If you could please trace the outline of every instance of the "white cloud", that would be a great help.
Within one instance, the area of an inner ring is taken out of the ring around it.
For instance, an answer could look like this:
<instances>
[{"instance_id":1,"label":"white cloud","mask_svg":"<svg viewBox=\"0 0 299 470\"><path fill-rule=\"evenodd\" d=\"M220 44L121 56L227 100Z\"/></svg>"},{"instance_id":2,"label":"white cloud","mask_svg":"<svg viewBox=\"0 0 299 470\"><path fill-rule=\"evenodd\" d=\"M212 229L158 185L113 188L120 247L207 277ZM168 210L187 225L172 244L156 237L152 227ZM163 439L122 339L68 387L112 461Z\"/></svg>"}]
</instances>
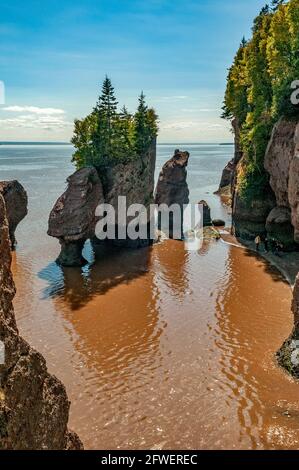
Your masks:
<instances>
[{"instance_id":1,"label":"white cloud","mask_svg":"<svg viewBox=\"0 0 299 470\"><path fill-rule=\"evenodd\" d=\"M177 101L184 100L188 98L188 96L182 95L175 95L173 96L164 96L151 100L158 103L164 102L175 101Z\"/></svg>"},{"instance_id":2,"label":"white cloud","mask_svg":"<svg viewBox=\"0 0 299 470\"><path fill-rule=\"evenodd\" d=\"M181 130L191 128L196 126L199 124L196 122L191 121L188 121L184 122L174 122L165 124L160 127L164 130L171 130L169 129L177 130Z\"/></svg>"},{"instance_id":3,"label":"white cloud","mask_svg":"<svg viewBox=\"0 0 299 470\"><path fill-rule=\"evenodd\" d=\"M9 129L21 128L26 129L36 129L52 131L57 130L64 129L73 125L71 122L67 122L64 118L64 116L37 116L32 114L30 115L23 115L13 118L0 119L0 128Z\"/></svg>"},{"instance_id":4,"label":"white cloud","mask_svg":"<svg viewBox=\"0 0 299 470\"><path fill-rule=\"evenodd\" d=\"M0 119L0 128L7 129L33 129L51 131L62 130L74 125L65 119L65 112L63 109L53 108L45 108L33 106L19 106L9 106L1 108L1 110L7 113L15 113L15 117L10 117L6 114L5 118ZM25 114L18 114L23 113Z\"/></svg>"},{"instance_id":5,"label":"white cloud","mask_svg":"<svg viewBox=\"0 0 299 470\"><path fill-rule=\"evenodd\" d=\"M65 114L65 111L61 109L53 108L44 108L33 106L20 106L14 105L16 106L9 106L2 108L2 110L10 112L18 113L21 112L27 112L39 115L61 115Z\"/></svg>"}]
</instances>

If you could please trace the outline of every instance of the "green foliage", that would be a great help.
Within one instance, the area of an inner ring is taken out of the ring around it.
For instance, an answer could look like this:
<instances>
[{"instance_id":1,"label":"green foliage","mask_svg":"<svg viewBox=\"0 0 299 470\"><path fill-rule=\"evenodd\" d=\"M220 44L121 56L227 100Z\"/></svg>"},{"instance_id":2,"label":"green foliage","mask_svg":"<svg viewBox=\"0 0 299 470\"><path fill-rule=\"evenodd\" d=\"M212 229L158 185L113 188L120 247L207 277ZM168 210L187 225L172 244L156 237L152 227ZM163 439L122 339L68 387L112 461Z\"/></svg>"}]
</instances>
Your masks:
<instances>
[{"instance_id":1,"label":"green foliage","mask_svg":"<svg viewBox=\"0 0 299 470\"><path fill-rule=\"evenodd\" d=\"M82 120L75 120L74 134L72 141L76 149L73 157L73 161L78 169L86 166L93 165L97 167L103 167L112 166L121 162L126 162L141 156L146 152L152 141L157 135L158 131L157 122L158 118L154 110L148 108L145 102L145 97L142 92L139 98L139 106L134 116L128 112L125 106L118 112L117 105L118 105L110 79L107 76L103 82L102 91L97 104L92 113Z\"/></svg>"},{"instance_id":2,"label":"green foliage","mask_svg":"<svg viewBox=\"0 0 299 470\"><path fill-rule=\"evenodd\" d=\"M268 181L268 177L264 167L264 156L274 123L282 116L287 118L298 117L298 108L291 103L291 85L294 80L299 79L299 0L291 0L287 2L280 0L273 0L271 6L266 5L254 21L252 38L247 42L243 39L228 75L223 111L223 117L229 119L237 118L240 128L241 145L244 155L244 159L238 182L240 192L243 197L250 200L264 191Z\"/></svg>"}]
</instances>

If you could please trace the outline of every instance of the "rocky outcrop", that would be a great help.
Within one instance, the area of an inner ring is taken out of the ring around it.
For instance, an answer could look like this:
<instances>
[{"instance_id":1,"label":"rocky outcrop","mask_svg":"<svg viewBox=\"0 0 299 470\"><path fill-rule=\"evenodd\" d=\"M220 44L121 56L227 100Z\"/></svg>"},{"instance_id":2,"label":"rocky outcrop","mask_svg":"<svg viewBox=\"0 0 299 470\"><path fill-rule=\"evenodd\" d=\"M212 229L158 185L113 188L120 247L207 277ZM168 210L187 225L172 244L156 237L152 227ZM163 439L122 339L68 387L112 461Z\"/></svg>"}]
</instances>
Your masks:
<instances>
[{"instance_id":1,"label":"rocky outcrop","mask_svg":"<svg viewBox=\"0 0 299 470\"><path fill-rule=\"evenodd\" d=\"M299 273L295 282L293 293L292 310L294 317L294 329L290 338L284 343L282 347L279 351L277 355L280 365L286 369L290 373L295 377L299 378Z\"/></svg>"},{"instance_id":2,"label":"rocky outcrop","mask_svg":"<svg viewBox=\"0 0 299 470\"><path fill-rule=\"evenodd\" d=\"M235 169L235 165L234 160L231 160L225 167L222 173L222 175L218 191L220 194L222 189L227 187L231 187L233 179Z\"/></svg>"},{"instance_id":3,"label":"rocky outcrop","mask_svg":"<svg viewBox=\"0 0 299 470\"><path fill-rule=\"evenodd\" d=\"M5 200L7 217L9 225L9 231L11 247L13 249L16 244L15 231L20 222L24 219L28 212L27 205L28 207L28 201L27 194L25 190L21 184L17 181L4 181L0 183L0 192Z\"/></svg>"},{"instance_id":4,"label":"rocky outcrop","mask_svg":"<svg viewBox=\"0 0 299 470\"><path fill-rule=\"evenodd\" d=\"M79 449L83 447L76 434L68 431L67 426L70 404L67 397L65 388L59 380L48 373L45 359L24 340L20 336L16 324L12 302L15 294L15 289L10 269L11 259L9 239L9 231L4 200L0 194L0 337L1 353L5 351L5 356L0 355L0 449L35 449L48 450Z\"/></svg>"},{"instance_id":5,"label":"rocky outcrop","mask_svg":"<svg viewBox=\"0 0 299 470\"><path fill-rule=\"evenodd\" d=\"M179 150L175 150L174 156L168 161L164 165L160 173L155 193L155 202L158 206L165 205L169 207L176 204L182 209L184 205L189 203L189 190L187 182L187 167L190 156L188 152L182 152ZM173 236L173 214L170 212L170 227L167 227L167 231L171 239ZM162 227L163 212L168 212L163 210L159 211L158 229L165 231L166 227ZM181 230L183 225L183 221L181 218Z\"/></svg>"},{"instance_id":6,"label":"rocky outcrop","mask_svg":"<svg viewBox=\"0 0 299 470\"><path fill-rule=\"evenodd\" d=\"M266 224L268 232L275 238L279 239L283 243L286 248L291 250L296 248L296 242L299 242L299 162L298 150L299 146L298 142L299 128L299 124L295 121L287 121L281 118L274 127L268 147L266 152L264 165L270 176L270 184L274 192L276 200L276 206L275 211L270 213Z\"/></svg>"},{"instance_id":7,"label":"rocky outcrop","mask_svg":"<svg viewBox=\"0 0 299 470\"><path fill-rule=\"evenodd\" d=\"M297 124L294 137L295 142L294 157L290 164L289 178L288 193L288 198L291 210L291 218L292 224L294 228L294 239L296 243L299 243L299 124Z\"/></svg>"},{"instance_id":8,"label":"rocky outcrop","mask_svg":"<svg viewBox=\"0 0 299 470\"><path fill-rule=\"evenodd\" d=\"M99 176L103 183L104 191L104 199L106 204L110 204L114 209L115 217L115 237L105 240L104 245L108 245L113 247L135 249L151 245L154 239L154 234L152 234L150 228L151 216L150 205L153 204L154 180L156 161L156 139L154 139L147 152L126 163L121 163L105 169L98 170ZM127 215L124 217L119 213L122 203L119 204L119 197L125 198L125 203L126 209L133 205L143 205L146 211L140 218L138 225L138 231L141 235L132 240L128 233L128 226L136 217L136 215ZM96 255L102 247L103 243L97 237L93 237L92 243Z\"/></svg>"},{"instance_id":9,"label":"rocky outcrop","mask_svg":"<svg viewBox=\"0 0 299 470\"><path fill-rule=\"evenodd\" d=\"M237 118L232 119L232 126L234 134L234 145L235 149L233 161L234 165L237 165L241 160L243 156L243 152L241 146L241 135L240 126L239 122Z\"/></svg>"},{"instance_id":10,"label":"rocky outcrop","mask_svg":"<svg viewBox=\"0 0 299 470\"><path fill-rule=\"evenodd\" d=\"M93 236L97 219L95 214L97 206L104 201L102 184L95 168L84 168L77 171L67 179L68 186L66 191L56 202L50 214L49 221L48 235L58 238L61 246L61 251L57 261L61 265L71 267L84 265L86 261L81 254L86 240Z\"/></svg>"},{"instance_id":11,"label":"rocky outcrop","mask_svg":"<svg viewBox=\"0 0 299 470\"><path fill-rule=\"evenodd\" d=\"M179 150L175 150L174 156L168 161L164 165L160 173L155 193L155 203L159 205L164 204L170 206L173 204L178 204L181 206L189 203L189 189L187 183L187 167L190 156L188 152L182 152Z\"/></svg>"},{"instance_id":12,"label":"rocky outcrop","mask_svg":"<svg viewBox=\"0 0 299 470\"><path fill-rule=\"evenodd\" d=\"M199 202L199 205L202 206L203 214L202 212L203 220L203 227L207 227L212 225L211 212L211 210L207 202L203 200Z\"/></svg>"},{"instance_id":13,"label":"rocky outcrop","mask_svg":"<svg viewBox=\"0 0 299 470\"><path fill-rule=\"evenodd\" d=\"M129 248L137 248L150 245L155 240L150 228L150 219L151 215L150 206L153 202L154 178L156 158L156 141L154 140L147 152L125 163L121 163L104 168L82 168L69 177L67 190L57 201L50 214L48 234L59 239L61 246L61 252L57 260L60 265L68 267L81 266L87 262L82 255L82 250L87 239L91 241L96 256L109 246ZM106 230L107 238L103 240L97 236L96 226L101 217L100 214L96 215L96 208L102 204L110 204L114 210L114 218L111 222L113 230ZM131 222L136 219L136 214L128 216L126 211L132 204L145 206L146 214L140 217L140 223L136 224L140 233L146 236L136 236L134 240L128 236L128 227ZM119 213L119 197L125 198L125 216ZM113 236L108 235L113 232Z\"/></svg>"},{"instance_id":14,"label":"rocky outcrop","mask_svg":"<svg viewBox=\"0 0 299 470\"><path fill-rule=\"evenodd\" d=\"M234 193L232 212L234 234L238 237L247 240L253 240L258 235L262 236L266 235L266 226L265 226L268 215L275 206L275 197L270 187L264 194L263 194L248 201L241 197L237 188L235 188Z\"/></svg>"},{"instance_id":15,"label":"rocky outcrop","mask_svg":"<svg viewBox=\"0 0 299 470\"><path fill-rule=\"evenodd\" d=\"M238 164L242 160L243 154L240 141L240 127L238 119L232 119L232 127L234 135L234 156L232 160L228 162L224 169L222 173L220 184L218 189L215 194L221 196L223 202L228 206L232 206L233 202L235 187L236 187L237 173Z\"/></svg>"}]
</instances>

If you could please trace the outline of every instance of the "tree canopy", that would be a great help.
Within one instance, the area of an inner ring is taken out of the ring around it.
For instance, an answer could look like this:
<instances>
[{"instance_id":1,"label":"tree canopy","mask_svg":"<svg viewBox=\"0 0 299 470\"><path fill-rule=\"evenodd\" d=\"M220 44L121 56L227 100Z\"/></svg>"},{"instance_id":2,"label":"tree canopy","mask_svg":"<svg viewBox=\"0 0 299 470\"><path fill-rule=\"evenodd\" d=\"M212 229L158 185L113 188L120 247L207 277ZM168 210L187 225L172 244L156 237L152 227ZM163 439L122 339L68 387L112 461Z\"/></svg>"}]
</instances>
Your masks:
<instances>
[{"instance_id":1,"label":"tree canopy","mask_svg":"<svg viewBox=\"0 0 299 470\"><path fill-rule=\"evenodd\" d=\"M264 169L264 156L274 123L282 116L291 119L299 115L298 107L291 103L291 85L294 80L299 79L299 0L291 0L287 2L280 0L273 0L271 6L266 5L254 21L251 39L247 41L243 39L237 52L232 66L229 70L223 110L223 117L227 119L237 118L241 133L241 146L244 153L243 167L238 179L238 185L241 193L244 197L250 198L259 193L263 192L268 181L268 177Z\"/></svg>"},{"instance_id":2,"label":"tree canopy","mask_svg":"<svg viewBox=\"0 0 299 470\"><path fill-rule=\"evenodd\" d=\"M121 162L125 162L142 156L148 149L151 143L158 133L158 117L153 109L146 105L144 93L142 91L139 100L139 104L135 114L130 114L124 105L119 112L114 90L110 79L106 76L102 86L101 94L95 107L92 112L88 116L81 120L75 120L74 127L74 134L72 140L76 150L73 156L73 160L78 168L91 165L98 167L103 166L110 166Z\"/></svg>"}]
</instances>

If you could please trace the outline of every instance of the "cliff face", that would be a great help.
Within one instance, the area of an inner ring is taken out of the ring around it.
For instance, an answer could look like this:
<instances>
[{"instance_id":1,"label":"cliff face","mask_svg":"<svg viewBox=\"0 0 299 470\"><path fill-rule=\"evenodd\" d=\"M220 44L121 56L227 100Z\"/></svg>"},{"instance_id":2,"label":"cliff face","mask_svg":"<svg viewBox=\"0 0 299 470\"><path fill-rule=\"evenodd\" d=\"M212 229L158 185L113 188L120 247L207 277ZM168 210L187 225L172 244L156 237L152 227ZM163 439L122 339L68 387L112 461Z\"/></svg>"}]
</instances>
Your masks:
<instances>
[{"instance_id":1,"label":"cliff face","mask_svg":"<svg viewBox=\"0 0 299 470\"><path fill-rule=\"evenodd\" d=\"M70 403L67 398L66 391L60 381L47 372L45 360L40 354L30 347L28 343L20 337L16 324L12 302L15 294L15 289L10 269L11 259L8 221L7 223L5 203L0 194L0 257L1 261L0 270L0 330L1 350L4 343L5 359L1 353L0 378L0 449L80 449L82 445L79 439L75 434L68 431L67 426Z\"/></svg>"},{"instance_id":2,"label":"cliff face","mask_svg":"<svg viewBox=\"0 0 299 470\"><path fill-rule=\"evenodd\" d=\"M247 165L241 153L238 134L238 126L233 122L235 136L235 171L232 177L233 207L233 223L236 235L242 238L253 239L257 234L269 236L282 242L286 250L298 250L299 236L299 126L298 121L289 121L282 119L274 127L267 149L264 162L265 169L269 175L269 185L265 192L249 201L243 200L239 193L237 184L238 176L242 171L242 165Z\"/></svg>"},{"instance_id":3,"label":"cliff face","mask_svg":"<svg viewBox=\"0 0 299 470\"><path fill-rule=\"evenodd\" d=\"M276 206L269 215L266 223L267 231L275 237L275 234L283 242L286 247L295 248L296 246L295 242L299 242L299 224L298 215L299 193L298 185L299 181L298 164L298 142L296 143L299 130L299 124L295 121L288 121L281 119L274 127L270 141L266 152L264 165L270 176L270 184L274 192L276 200Z\"/></svg>"}]
</instances>

